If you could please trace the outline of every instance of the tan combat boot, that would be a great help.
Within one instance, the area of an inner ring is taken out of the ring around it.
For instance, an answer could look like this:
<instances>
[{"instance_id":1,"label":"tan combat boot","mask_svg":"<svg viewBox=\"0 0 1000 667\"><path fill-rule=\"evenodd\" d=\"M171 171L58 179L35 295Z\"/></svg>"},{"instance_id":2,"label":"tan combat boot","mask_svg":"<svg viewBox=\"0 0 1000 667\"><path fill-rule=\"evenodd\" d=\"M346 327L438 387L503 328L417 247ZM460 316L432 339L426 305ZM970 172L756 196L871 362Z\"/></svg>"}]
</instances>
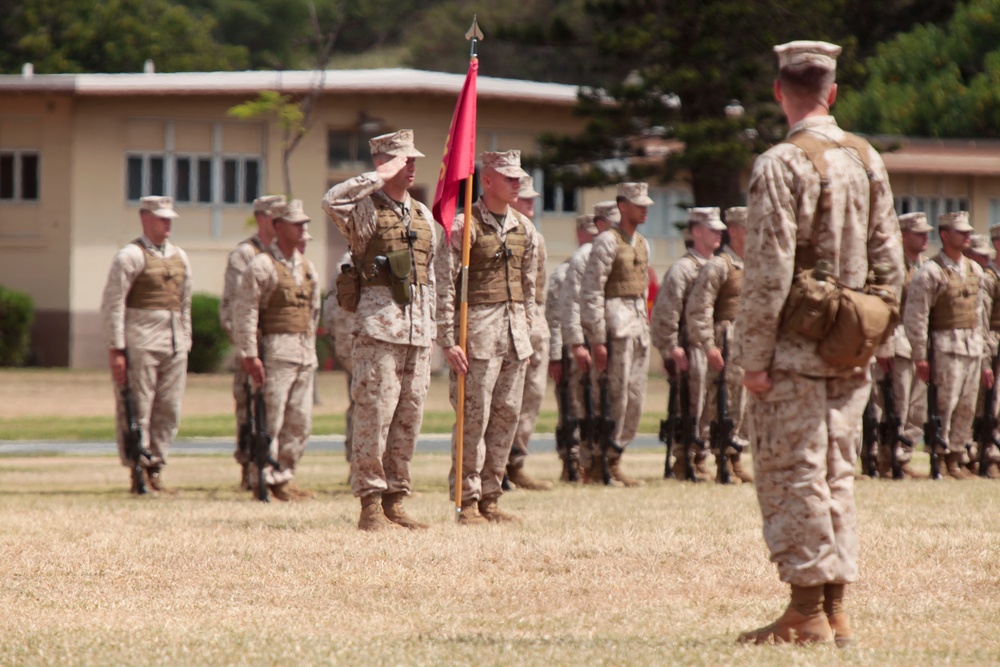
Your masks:
<instances>
[{"instance_id":1,"label":"tan combat boot","mask_svg":"<svg viewBox=\"0 0 1000 667\"><path fill-rule=\"evenodd\" d=\"M240 483L238 487L242 490L247 491L251 490L252 486L250 480L250 472L248 463L241 463Z\"/></svg>"},{"instance_id":2,"label":"tan combat boot","mask_svg":"<svg viewBox=\"0 0 1000 667\"><path fill-rule=\"evenodd\" d=\"M844 609L843 602L846 584L825 584L824 589L824 598L823 607L834 636L835 643L838 648L844 648L852 645L853 637L849 618Z\"/></svg>"},{"instance_id":3,"label":"tan combat boot","mask_svg":"<svg viewBox=\"0 0 1000 667\"><path fill-rule=\"evenodd\" d=\"M159 467L149 467L145 469L148 482L148 486L150 490L157 492L163 491L163 488L161 475L161 471Z\"/></svg>"},{"instance_id":4,"label":"tan combat boot","mask_svg":"<svg viewBox=\"0 0 1000 667\"><path fill-rule=\"evenodd\" d=\"M383 512L380 493L376 492L360 497L361 511L358 526L359 529L367 531L378 531L399 529L401 526L389 520Z\"/></svg>"},{"instance_id":5,"label":"tan combat boot","mask_svg":"<svg viewBox=\"0 0 1000 667\"><path fill-rule=\"evenodd\" d=\"M490 496L492 497L482 499L479 503L479 513L489 521L497 523L501 523L522 522L521 518L509 513L503 511L498 508L498 496Z\"/></svg>"},{"instance_id":6,"label":"tan combat boot","mask_svg":"<svg viewBox=\"0 0 1000 667\"><path fill-rule=\"evenodd\" d=\"M616 452L610 452L608 464L610 476L613 480L618 482L627 487L637 487L642 486L644 482L631 477L624 473L621 468L621 455Z\"/></svg>"},{"instance_id":7,"label":"tan combat boot","mask_svg":"<svg viewBox=\"0 0 1000 667\"><path fill-rule=\"evenodd\" d=\"M539 491L550 490L553 486L552 482L547 481L537 480L531 477L524 471L523 464L515 466L513 465L507 465L507 472L508 480L518 488L531 491Z\"/></svg>"},{"instance_id":8,"label":"tan combat boot","mask_svg":"<svg viewBox=\"0 0 1000 667\"><path fill-rule=\"evenodd\" d=\"M728 455L729 461L730 462L732 475L743 483L753 484L754 480L752 474L742 466L741 457L741 453L733 453Z\"/></svg>"},{"instance_id":9,"label":"tan combat boot","mask_svg":"<svg viewBox=\"0 0 1000 667\"><path fill-rule=\"evenodd\" d=\"M405 528L412 529L428 529L429 525L418 521L407 513L404 508L402 501L406 493L400 492L394 493L386 493L382 495L382 507L384 515L388 520Z\"/></svg>"},{"instance_id":10,"label":"tan combat boot","mask_svg":"<svg viewBox=\"0 0 1000 667\"><path fill-rule=\"evenodd\" d=\"M461 525L484 525L488 523L487 518L480 514L478 500L471 498L463 498L459 515L458 522Z\"/></svg>"},{"instance_id":11,"label":"tan combat boot","mask_svg":"<svg viewBox=\"0 0 1000 667\"><path fill-rule=\"evenodd\" d=\"M299 501L313 499L315 496L314 492L297 486L294 482L288 482L286 490L293 500Z\"/></svg>"},{"instance_id":12,"label":"tan combat boot","mask_svg":"<svg viewBox=\"0 0 1000 667\"><path fill-rule=\"evenodd\" d=\"M289 483L287 482L282 482L276 484L268 485L271 497L281 502L288 502L294 499L288 489Z\"/></svg>"},{"instance_id":13,"label":"tan combat boot","mask_svg":"<svg viewBox=\"0 0 1000 667\"><path fill-rule=\"evenodd\" d=\"M808 587L791 585L791 602L781 617L771 624L740 635L738 642L757 645L769 643L789 643L804 644L830 642L835 638L823 606L824 585Z\"/></svg>"},{"instance_id":14,"label":"tan combat boot","mask_svg":"<svg viewBox=\"0 0 1000 667\"><path fill-rule=\"evenodd\" d=\"M900 467L905 479L912 479L923 480L929 478L928 474L916 471L911 465L910 462L902 463Z\"/></svg>"},{"instance_id":15,"label":"tan combat boot","mask_svg":"<svg viewBox=\"0 0 1000 667\"><path fill-rule=\"evenodd\" d=\"M948 452L945 456L946 466L946 471L948 475L957 480L967 480L969 476L961 461L962 455L961 453Z\"/></svg>"}]
</instances>

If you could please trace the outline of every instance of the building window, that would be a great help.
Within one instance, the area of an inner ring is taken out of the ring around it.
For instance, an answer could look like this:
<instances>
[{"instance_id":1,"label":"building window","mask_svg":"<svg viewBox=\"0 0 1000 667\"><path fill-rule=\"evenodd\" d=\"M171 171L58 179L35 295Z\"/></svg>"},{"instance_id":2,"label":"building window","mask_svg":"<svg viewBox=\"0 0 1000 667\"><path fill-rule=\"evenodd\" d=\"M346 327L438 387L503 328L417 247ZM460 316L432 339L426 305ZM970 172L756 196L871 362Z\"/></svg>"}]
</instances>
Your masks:
<instances>
[{"instance_id":1,"label":"building window","mask_svg":"<svg viewBox=\"0 0 1000 667\"><path fill-rule=\"evenodd\" d=\"M355 170L371 165L371 154L368 140L378 135L379 129L364 129L328 129L328 168L333 169L357 171Z\"/></svg>"},{"instance_id":2,"label":"building window","mask_svg":"<svg viewBox=\"0 0 1000 667\"><path fill-rule=\"evenodd\" d=\"M9 202L16 202L39 201L39 157L37 152L29 151L0 151L0 201Z\"/></svg>"},{"instance_id":3,"label":"building window","mask_svg":"<svg viewBox=\"0 0 1000 667\"><path fill-rule=\"evenodd\" d=\"M578 188L565 188L559 185L543 182L540 192L542 193L542 208L544 213L554 213L575 214L578 206L579 192Z\"/></svg>"},{"instance_id":4,"label":"building window","mask_svg":"<svg viewBox=\"0 0 1000 667\"><path fill-rule=\"evenodd\" d=\"M647 220L641 232L649 238L676 239L682 237L682 229L687 223L688 217L687 208L691 206L692 197L690 192L676 188L653 188L649 189L649 196L654 200L654 204L648 208Z\"/></svg>"},{"instance_id":5,"label":"building window","mask_svg":"<svg viewBox=\"0 0 1000 667\"><path fill-rule=\"evenodd\" d=\"M215 160L210 156L184 155L167 156L161 153L130 153L126 159L126 191L128 200L134 202L147 195L165 195L168 172L173 186L173 192L169 194L179 203L211 204L216 203L239 205L250 203L259 195L262 159L255 157L229 156L221 160L222 173L221 190L217 197L215 191Z\"/></svg>"}]
</instances>

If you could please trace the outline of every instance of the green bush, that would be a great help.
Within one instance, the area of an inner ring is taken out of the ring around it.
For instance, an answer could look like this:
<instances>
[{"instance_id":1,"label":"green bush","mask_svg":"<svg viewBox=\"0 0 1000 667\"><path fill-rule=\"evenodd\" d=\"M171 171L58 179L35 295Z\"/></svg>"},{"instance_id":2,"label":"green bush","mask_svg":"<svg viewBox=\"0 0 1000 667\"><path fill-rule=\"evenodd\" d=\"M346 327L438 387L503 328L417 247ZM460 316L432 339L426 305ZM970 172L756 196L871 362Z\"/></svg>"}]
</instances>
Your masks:
<instances>
[{"instance_id":1,"label":"green bush","mask_svg":"<svg viewBox=\"0 0 1000 667\"><path fill-rule=\"evenodd\" d=\"M34 304L32 298L27 294L10 290L0 287L0 366L20 366L25 364L29 357L30 351L30 331L34 321Z\"/></svg>"},{"instance_id":2,"label":"green bush","mask_svg":"<svg viewBox=\"0 0 1000 667\"><path fill-rule=\"evenodd\" d=\"M188 371L195 373L208 373L216 371L230 346L228 339L223 330L219 320L220 299L209 294L199 293L193 295L191 309L192 331L192 349L188 358Z\"/></svg>"}]
</instances>

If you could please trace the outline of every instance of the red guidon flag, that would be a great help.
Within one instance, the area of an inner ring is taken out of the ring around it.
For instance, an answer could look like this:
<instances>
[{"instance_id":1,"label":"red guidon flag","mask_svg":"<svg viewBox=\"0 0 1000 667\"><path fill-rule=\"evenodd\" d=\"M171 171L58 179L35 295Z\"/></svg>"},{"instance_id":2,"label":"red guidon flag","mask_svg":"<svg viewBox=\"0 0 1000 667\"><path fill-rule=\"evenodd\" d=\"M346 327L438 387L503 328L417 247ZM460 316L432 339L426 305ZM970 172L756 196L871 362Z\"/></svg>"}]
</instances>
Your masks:
<instances>
[{"instance_id":1,"label":"red guidon flag","mask_svg":"<svg viewBox=\"0 0 1000 667\"><path fill-rule=\"evenodd\" d=\"M474 173L476 125L476 85L478 69L478 59L474 58L470 61L468 73L456 107L447 139L432 207L433 216L443 227L447 238L450 238L457 202L460 184Z\"/></svg>"}]
</instances>

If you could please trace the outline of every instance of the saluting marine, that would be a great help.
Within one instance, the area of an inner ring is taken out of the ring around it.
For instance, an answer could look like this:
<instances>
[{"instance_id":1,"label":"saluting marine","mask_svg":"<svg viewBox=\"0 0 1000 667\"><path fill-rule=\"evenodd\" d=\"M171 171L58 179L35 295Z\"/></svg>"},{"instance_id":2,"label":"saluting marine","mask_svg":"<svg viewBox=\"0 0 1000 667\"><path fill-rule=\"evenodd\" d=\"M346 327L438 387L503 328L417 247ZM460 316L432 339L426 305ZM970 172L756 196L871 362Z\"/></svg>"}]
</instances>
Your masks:
<instances>
[{"instance_id":1,"label":"saluting marine","mask_svg":"<svg viewBox=\"0 0 1000 667\"><path fill-rule=\"evenodd\" d=\"M725 224L728 230L729 242L718 255L713 256L700 270L686 302L685 317L690 345L701 349L707 360L706 391L704 421L710 423L717 419L718 406L714 388L724 367L728 412L733 421L733 439L741 448L749 444L744 416L746 400L742 369L733 362L736 337L736 320L743 280L747 208L733 207L725 211ZM726 458L731 471L740 482L753 482L752 475L741 465L741 451L728 450ZM725 336L729 349L729 358L723 357L723 342Z\"/></svg>"},{"instance_id":2,"label":"saluting marine","mask_svg":"<svg viewBox=\"0 0 1000 667\"><path fill-rule=\"evenodd\" d=\"M518 520L515 516L499 509L498 502L503 491L501 486L521 408L526 362L533 352L530 339L535 313L536 243L534 225L512 207L520 190L521 178L527 175L521 168L519 150L485 153L481 155L483 196L472 206L472 220L465 220L463 212L455 217L450 240L441 241L436 259L437 287L437 341L451 370L450 399L457 409L457 373L465 374L463 458L450 473L451 495L455 498L455 484L462 484L460 522L466 525ZM471 239L468 288L468 336L466 353L457 343L459 325L457 291L461 261L463 225L470 224Z\"/></svg>"},{"instance_id":3,"label":"saluting marine","mask_svg":"<svg viewBox=\"0 0 1000 667\"><path fill-rule=\"evenodd\" d=\"M151 455L138 462L144 467L149 485L154 491L162 490L161 469L166 464L170 447L177 431L186 380L187 357L191 347L191 267L186 253L169 241L173 220L178 217L170 197L151 196L142 198L139 210L143 233L114 256L103 293L101 308L105 338L109 349L109 363L115 390L119 455L124 466L132 468L137 464L127 456L123 435L127 427L121 388L128 384L133 397L135 417L142 434L141 447ZM138 480L133 476L131 493L139 493Z\"/></svg>"},{"instance_id":4,"label":"saluting marine","mask_svg":"<svg viewBox=\"0 0 1000 667\"><path fill-rule=\"evenodd\" d=\"M261 472L254 461L250 463L249 479L254 492L261 476L272 496L280 501L299 500L313 495L292 483L298 463L304 453L311 430L314 377L316 365L315 337L320 308L320 291L315 266L298 251L310 219L304 212L301 200L292 200L270 209L274 221L275 239L266 252L256 255L247 268L238 288L233 305L233 328L237 347L245 371L263 394L266 411L266 430L271 436L270 457L277 465L267 462Z\"/></svg>"},{"instance_id":5,"label":"saluting marine","mask_svg":"<svg viewBox=\"0 0 1000 667\"><path fill-rule=\"evenodd\" d=\"M403 507L403 498L411 493L410 464L419 434L430 377L431 344L435 336L435 226L430 211L406 192L414 183L417 159L424 155L414 147L413 130L402 130L371 139L370 143L375 169L331 188L324 198L323 208L347 240L353 257L354 292L359 296L350 303L340 302L345 311L356 310L351 394L353 399L351 473L352 490L361 503L360 528L366 531L400 527L421 529L429 527L409 515ZM344 285L345 275L341 275L337 286Z\"/></svg>"},{"instance_id":6,"label":"saluting marine","mask_svg":"<svg viewBox=\"0 0 1000 667\"><path fill-rule=\"evenodd\" d=\"M608 438L606 455L611 479L627 486L637 486L641 482L629 476L621 469L621 455L635 436L645 400L649 361L649 321L647 312L648 270L650 251L648 242L638 231L638 227L645 223L652 201L646 183L624 183L618 185L616 201L620 215L620 223L595 237L580 288L580 320L585 337L591 346L596 373L591 373L596 394L598 373L606 372L610 388L609 415L601 415L615 421ZM591 479L600 476L593 465L589 472Z\"/></svg>"},{"instance_id":7,"label":"saluting marine","mask_svg":"<svg viewBox=\"0 0 1000 667\"><path fill-rule=\"evenodd\" d=\"M246 269L254 257L267 249L274 240L274 233L272 207L283 207L287 203L284 195L267 195L255 199L253 203L253 213L258 229L256 233L238 244L228 256L220 307L220 323L231 343L235 344L232 309L234 300ZM246 385L249 377L243 367L241 358L236 360L233 389L237 427L236 445L233 456L241 466L240 487L246 491L251 488L249 476L250 453L246 447L248 412Z\"/></svg>"}]
</instances>

